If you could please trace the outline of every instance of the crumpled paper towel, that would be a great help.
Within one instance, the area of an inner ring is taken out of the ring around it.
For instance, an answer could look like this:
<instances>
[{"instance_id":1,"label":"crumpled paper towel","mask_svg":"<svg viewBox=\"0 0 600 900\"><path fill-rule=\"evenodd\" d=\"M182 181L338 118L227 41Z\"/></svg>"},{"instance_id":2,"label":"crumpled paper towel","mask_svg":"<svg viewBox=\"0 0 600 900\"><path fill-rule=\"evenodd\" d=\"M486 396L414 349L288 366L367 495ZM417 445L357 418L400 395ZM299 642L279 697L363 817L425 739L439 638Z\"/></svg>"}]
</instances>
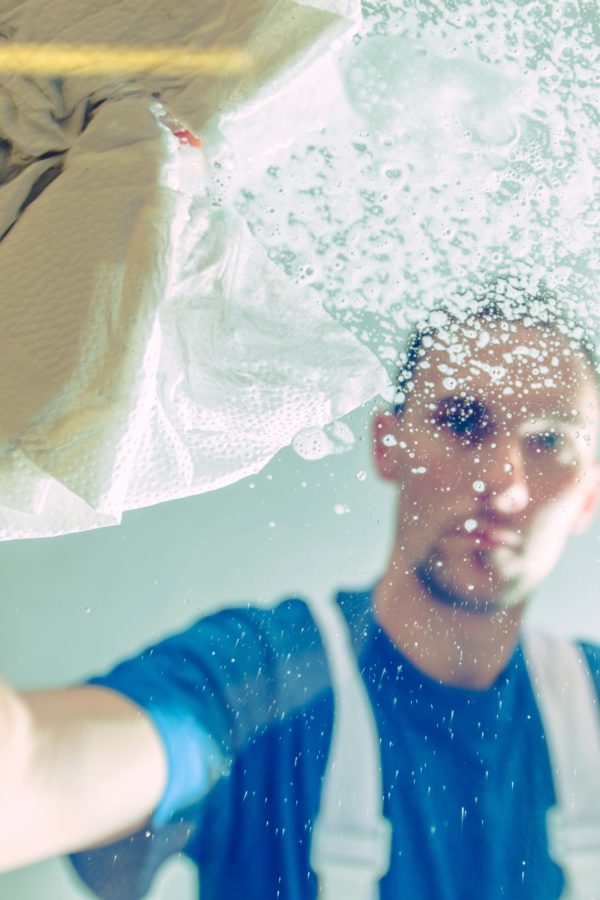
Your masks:
<instances>
[{"instance_id":1,"label":"crumpled paper towel","mask_svg":"<svg viewBox=\"0 0 600 900\"><path fill-rule=\"evenodd\" d=\"M259 98L262 103L293 80L301 64L324 50L349 27L338 16L357 12L353 0L279 0L220 0L202 5L202 21L196 21L198 4L141 0L79 2L75 0L0 0L0 41L179 45L195 49L238 45L256 61L251 77L231 74L220 78L141 75L132 81L100 75L55 79L18 75L3 76L0 86L0 277L2 288L0 344L0 539L48 536L119 523L123 511L223 486L258 470L300 430L338 418L385 388L386 374L374 357L270 261L232 206L216 202L211 189L211 163L219 143L221 114L239 111ZM173 121L203 136L205 151L178 139Z\"/></svg>"}]
</instances>

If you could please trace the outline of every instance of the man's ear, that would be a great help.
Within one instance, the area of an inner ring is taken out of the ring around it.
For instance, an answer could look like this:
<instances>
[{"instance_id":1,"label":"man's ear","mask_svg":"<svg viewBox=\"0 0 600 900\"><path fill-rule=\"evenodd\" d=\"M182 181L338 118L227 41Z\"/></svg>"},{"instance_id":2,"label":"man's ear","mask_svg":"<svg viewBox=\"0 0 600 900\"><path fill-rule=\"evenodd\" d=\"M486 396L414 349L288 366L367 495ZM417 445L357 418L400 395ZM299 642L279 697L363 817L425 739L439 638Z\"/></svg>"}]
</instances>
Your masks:
<instances>
[{"instance_id":1,"label":"man's ear","mask_svg":"<svg viewBox=\"0 0 600 900\"><path fill-rule=\"evenodd\" d=\"M588 530L598 510L600 503L600 462L596 462L588 472L586 476L587 483L583 501L581 508L575 519L572 531L573 534L582 534Z\"/></svg>"},{"instance_id":2,"label":"man's ear","mask_svg":"<svg viewBox=\"0 0 600 900\"><path fill-rule=\"evenodd\" d=\"M398 445L400 429L399 422L399 417L391 412L379 412L373 418L372 432L373 442L373 451L375 466L380 477L386 480L396 481L398 477L399 449Z\"/></svg>"}]
</instances>

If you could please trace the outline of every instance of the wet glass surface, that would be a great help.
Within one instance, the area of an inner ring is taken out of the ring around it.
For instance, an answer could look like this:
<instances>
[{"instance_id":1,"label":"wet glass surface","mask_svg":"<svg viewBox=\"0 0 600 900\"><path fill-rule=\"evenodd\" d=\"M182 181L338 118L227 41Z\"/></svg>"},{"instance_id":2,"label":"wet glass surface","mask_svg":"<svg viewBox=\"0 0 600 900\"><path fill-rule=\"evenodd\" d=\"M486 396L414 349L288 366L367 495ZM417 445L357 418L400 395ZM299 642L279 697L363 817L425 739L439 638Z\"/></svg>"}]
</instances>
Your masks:
<instances>
[{"instance_id":1,"label":"wet glass surface","mask_svg":"<svg viewBox=\"0 0 600 900\"><path fill-rule=\"evenodd\" d=\"M183 328L175 315L169 322L173 333L197 327L204 356L176 358L159 387L199 457L184 461L197 480L178 494L204 493L150 507L170 489L166 467L152 484L139 476L130 506L120 526L53 538L0 543L2 606L0 648L2 677L24 689L78 682L212 610L243 603L263 605L293 594L324 600L339 588L372 586L387 565L397 515L414 555L425 522L447 523L439 543L419 556L422 583L446 604L482 610L500 593L509 607L523 586L514 559L524 530L480 513L493 481L519 484L502 516L516 518L533 497L553 508L558 524L593 441L593 399L579 394L590 364L580 351L583 324L597 346L600 133L597 112L598 12L594 4L526 2L365 2L363 19L263 102L242 104L202 139L206 163L202 189L220 245L215 255L228 253L231 221L244 230L247 269L255 279L239 305L193 309ZM599 530L596 519L589 531L572 542L553 572L551 531L541 532L532 554L543 561L528 619L556 634L600 641L596 591ZM70 900L87 895L64 864L51 862L0 877L0 896ZM468 314L483 294L517 311L518 342L500 326L469 320L458 339L453 317ZM381 445L406 477L378 478L372 459L372 417L388 402L408 409L386 425ZM393 383L408 330L443 301L452 315L438 314L406 379ZM178 867L158 877L151 900L196 896L195 872ZM30 162L0 133L0 178L10 184ZM224 414L213 434L202 416L198 395ZM539 332L547 307L564 318L561 334ZM46 173L26 201L34 207L54 180ZM519 304L526 295L538 297L524 313ZM193 246L179 272L199 258ZM178 219L172 229L185 238L186 221ZM397 487L403 489L404 507L396 510ZM270 294L261 277L273 272ZM227 365L217 354L227 347Z\"/></svg>"}]
</instances>

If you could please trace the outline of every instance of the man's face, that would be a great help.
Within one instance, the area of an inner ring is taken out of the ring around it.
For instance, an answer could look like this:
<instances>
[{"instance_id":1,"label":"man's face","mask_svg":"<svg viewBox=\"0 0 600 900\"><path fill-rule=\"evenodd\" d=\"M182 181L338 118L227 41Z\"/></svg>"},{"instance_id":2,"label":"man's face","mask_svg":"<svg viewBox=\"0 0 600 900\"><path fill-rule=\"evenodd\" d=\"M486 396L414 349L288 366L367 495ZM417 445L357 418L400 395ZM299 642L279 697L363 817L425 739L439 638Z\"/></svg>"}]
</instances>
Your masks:
<instances>
[{"instance_id":1,"label":"man's face","mask_svg":"<svg viewBox=\"0 0 600 900\"><path fill-rule=\"evenodd\" d=\"M570 534L584 529L593 513L600 488L600 468L595 461L599 403L589 363L556 331L479 320L446 343L436 335L417 367L402 415L377 417L375 428L376 461L380 474L401 487L394 555L395 565L421 585L438 602L482 613L496 612L523 602L555 565Z\"/></svg>"}]
</instances>

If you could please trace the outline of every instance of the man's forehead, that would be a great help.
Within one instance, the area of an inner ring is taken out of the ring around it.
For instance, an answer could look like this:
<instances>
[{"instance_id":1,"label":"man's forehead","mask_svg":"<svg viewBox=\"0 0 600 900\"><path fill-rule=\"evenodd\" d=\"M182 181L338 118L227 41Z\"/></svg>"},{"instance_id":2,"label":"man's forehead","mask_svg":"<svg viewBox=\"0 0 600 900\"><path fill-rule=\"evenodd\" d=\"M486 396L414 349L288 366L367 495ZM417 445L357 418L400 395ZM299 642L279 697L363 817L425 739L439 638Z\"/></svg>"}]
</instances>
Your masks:
<instances>
[{"instance_id":1,"label":"man's forehead","mask_svg":"<svg viewBox=\"0 0 600 900\"><path fill-rule=\"evenodd\" d=\"M526 327L521 324L478 321L471 325L463 325L428 336L423 345L425 353L418 361L415 372L416 388L432 398L458 393L516 400L521 398L532 413L546 412L565 418L575 418L576 407L583 402L597 404L593 374L581 348L557 330L537 327Z\"/></svg>"}]
</instances>

